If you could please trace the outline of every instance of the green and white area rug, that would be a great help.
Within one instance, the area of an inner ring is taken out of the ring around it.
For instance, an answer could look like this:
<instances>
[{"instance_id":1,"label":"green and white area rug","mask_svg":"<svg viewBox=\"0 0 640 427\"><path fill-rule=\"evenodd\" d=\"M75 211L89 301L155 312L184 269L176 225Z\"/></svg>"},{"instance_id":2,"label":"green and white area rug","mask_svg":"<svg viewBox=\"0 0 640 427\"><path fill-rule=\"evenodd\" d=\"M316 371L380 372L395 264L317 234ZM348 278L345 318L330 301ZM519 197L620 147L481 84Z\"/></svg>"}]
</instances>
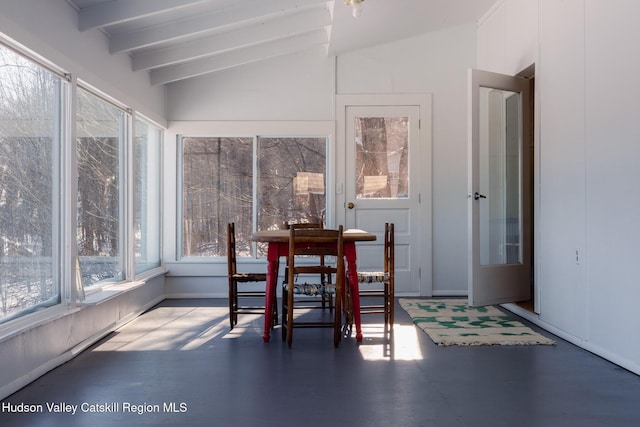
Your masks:
<instances>
[{"instance_id":1,"label":"green and white area rug","mask_svg":"<svg viewBox=\"0 0 640 427\"><path fill-rule=\"evenodd\" d=\"M425 331L434 342L440 346L460 345L465 346L490 345L553 345L554 341L545 337L499 310L493 306L469 308L466 300L455 299L443 300L411 299L400 299L399 302L402 308L406 310L412 318L415 324Z\"/></svg>"}]
</instances>

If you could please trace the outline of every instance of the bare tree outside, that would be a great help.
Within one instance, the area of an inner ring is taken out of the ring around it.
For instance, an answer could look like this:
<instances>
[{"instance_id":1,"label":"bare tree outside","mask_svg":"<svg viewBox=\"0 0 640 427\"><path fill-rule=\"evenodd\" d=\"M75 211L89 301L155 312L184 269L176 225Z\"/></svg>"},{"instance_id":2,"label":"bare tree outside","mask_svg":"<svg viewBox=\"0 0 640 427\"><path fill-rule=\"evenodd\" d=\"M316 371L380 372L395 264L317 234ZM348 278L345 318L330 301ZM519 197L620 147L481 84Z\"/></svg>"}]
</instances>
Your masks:
<instances>
[{"instance_id":1,"label":"bare tree outside","mask_svg":"<svg viewBox=\"0 0 640 427\"><path fill-rule=\"evenodd\" d=\"M124 235L122 216L124 211L123 186L124 163L123 150L130 114L81 86L77 90L75 123L77 138L77 194L77 233L73 236L63 236L60 231L62 222L61 183L63 156L68 155L68 142L61 139L64 126L65 92L69 87L61 76L13 51L0 45L0 323L22 315L60 302L62 263L78 263L82 288L124 279L122 246ZM134 161L138 172L135 193L137 207L135 220L136 268L147 269L160 264L159 178L161 129L139 122ZM58 249L69 240L77 245L78 260L63 259ZM137 202L144 198L145 206Z\"/></svg>"},{"instance_id":2,"label":"bare tree outside","mask_svg":"<svg viewBox=\"0 0 640 427\"><path fill-rule=\"evenodd\" d=\"M226 226L228 222L236 223L237 250L240 256L252 256L252 246L248 238L254 229L280 229L285 221L315 222L325 218L326 138L258 137L257 152L254 152L254 138L182 137L182 144L182 256L226 256ZM258 222L254 225L254 207ZM258 248L259 254L263 256L263 250ZM254 182L256 195L254 199Z\"/></svg>"},{"instance_id":3,"label":"bare tree outside","mask_svg":"<svg viewBox=\"0 0 640 427\"><path fill-rule=\"evenodd\" d=\"M258 196L259 207L258 214L258 229L265 229L280 228L284 221L297 222L325 222L325 198L326 146L326 138L291 138L287 137L273 138L260 137L258 141L259 147L258 155L260 176Z\"/></svg>"},{"instance_id":4,"label":"bare tree outside","mask_svg":"<svg viewBox=\"0 0 640 427\"><path fill-rule=\"evenodd\" d=\"M356 193L358 198L407 198L409 193L408 168L408 144L409 138L407 117L357 117L355 125L356 135Z\"/></svg>"},{"instance_id":5,"label":"bare tree outside","mask_svg":"<svg viewBox=\"0 0 640 427\"><path fill-rule=\"evenodd\" d=\"M228 222L235 222L238 235L238 252L248 251L249 247L241 245L251 231L252 216L253 150L253 138L184 137L182 141L182 171L183 175L182 202L182 255L187 257L194 256L226 256L226 226Z\"/></svg>"},{"instance_id":6,"label":"bare tree outside","mask_svg":"<svg viewBox=\"0 0 640 427\"><path fill-rule=\"evenodd\" d=\"M55 276L53 256L54 238L53 215L54 207L55 170L54 163L60 141L57 129L60 109L60 78L0 45L0 322L10 319L21 313L59 302L60 288Z\"/></svg>"},{"instance_id":7,"label":"bare tree outside","mask_svg":"<svg viewBox=\"0 0 640 427\"><path fill-rule=\"evenodd\" d=\"M78 195L77 247L82 277L83 286L88 287L105 280L111 281L123 279L123 270L120 259L121 233L120 217L121 203L120 190L121 192L120 143L124 136L125 112L105 101L88 91L79 88L77 100L77 120Z\"/></svg>"}]
</instances>

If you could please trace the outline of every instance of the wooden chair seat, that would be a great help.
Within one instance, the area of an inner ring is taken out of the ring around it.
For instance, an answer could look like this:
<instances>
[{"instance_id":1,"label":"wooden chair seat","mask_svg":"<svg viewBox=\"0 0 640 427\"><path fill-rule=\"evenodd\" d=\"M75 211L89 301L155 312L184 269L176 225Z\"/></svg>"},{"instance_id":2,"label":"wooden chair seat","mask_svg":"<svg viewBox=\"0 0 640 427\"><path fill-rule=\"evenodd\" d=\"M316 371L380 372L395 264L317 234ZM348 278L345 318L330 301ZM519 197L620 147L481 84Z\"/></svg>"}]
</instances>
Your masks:
<instances>
[{"instance_id":1,"label":"wooden chair seat","mask_svg":"<svg viewBox=\"0 0 640 427\"><path fill-rule=\"evenodd\" d=\"M357 275L359 283L381 283L389 280L391 275L387 272L381 271L377 271L375 272L358 272Z\"/></svg>"},{"instance_id":2,"label":"wooden chair seat","mask_svg":"<svg viewBox=\"0 0 640 427\"><path fill-rule=\"evenodd\" d=\"M336 288L335 284L314 284L304 283L302 284L294 283L293 287L293 291L294 295L319 296L327 294L331 295L335 295L336 292ZM283 291L288 289L284 289L289 285L285 283L283 286Z\"/></svg>"}]
</instances>

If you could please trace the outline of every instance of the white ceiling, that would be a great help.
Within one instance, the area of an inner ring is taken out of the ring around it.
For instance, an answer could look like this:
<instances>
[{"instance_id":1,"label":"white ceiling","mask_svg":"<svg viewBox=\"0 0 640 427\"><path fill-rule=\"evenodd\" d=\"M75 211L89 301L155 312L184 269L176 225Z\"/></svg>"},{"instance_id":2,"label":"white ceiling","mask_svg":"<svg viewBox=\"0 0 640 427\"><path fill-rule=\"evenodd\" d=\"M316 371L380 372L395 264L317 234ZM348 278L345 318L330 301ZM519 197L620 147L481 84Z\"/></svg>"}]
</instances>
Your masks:
<instances>
[{"instance_id":1,"label":"white ceiling","mask_svg":"<svg viewBox=\"0 0 640 427\"><path fill-rule=\"evenodd\" d=\"M497 0L364 0L362 17L354 18L343 0L328 1L324 0L67 0L78 12L78 27L80 31L102 30L109 38L111 54L126 52L131 56L133 71L149 72L152 84L164 84L218 71L274 57L321 47L331 56L356 49L385 43L449 27L476 22Z\"/></svg>"}]
</instances>

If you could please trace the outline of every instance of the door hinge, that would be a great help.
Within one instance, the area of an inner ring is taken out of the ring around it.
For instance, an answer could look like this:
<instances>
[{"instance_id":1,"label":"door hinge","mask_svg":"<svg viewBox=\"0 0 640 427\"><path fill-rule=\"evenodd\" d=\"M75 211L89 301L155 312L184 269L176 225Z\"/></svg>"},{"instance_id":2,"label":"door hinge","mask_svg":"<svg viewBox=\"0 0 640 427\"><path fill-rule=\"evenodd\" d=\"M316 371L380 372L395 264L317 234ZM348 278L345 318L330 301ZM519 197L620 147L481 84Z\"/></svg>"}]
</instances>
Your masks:
<instances>
[{"instance_id":1,"label":"door hinge","mask_svg":"<svg viewBox=\"0 0 640 427\"><path fill-rule=\"evenodd\" d=\"M418 127L420 131L421 129L421 119L418 119Z\"/></svg>"},{"instance_id":2,"label":"door hinge","mask_svg":"<svg viewBox=\"0 0 640 427\"><path fill-rule=\"evenodd\" d=\"M421 193L418 193L418 202L420 205L421 201Z\"/></svg>"}]
</instances>

